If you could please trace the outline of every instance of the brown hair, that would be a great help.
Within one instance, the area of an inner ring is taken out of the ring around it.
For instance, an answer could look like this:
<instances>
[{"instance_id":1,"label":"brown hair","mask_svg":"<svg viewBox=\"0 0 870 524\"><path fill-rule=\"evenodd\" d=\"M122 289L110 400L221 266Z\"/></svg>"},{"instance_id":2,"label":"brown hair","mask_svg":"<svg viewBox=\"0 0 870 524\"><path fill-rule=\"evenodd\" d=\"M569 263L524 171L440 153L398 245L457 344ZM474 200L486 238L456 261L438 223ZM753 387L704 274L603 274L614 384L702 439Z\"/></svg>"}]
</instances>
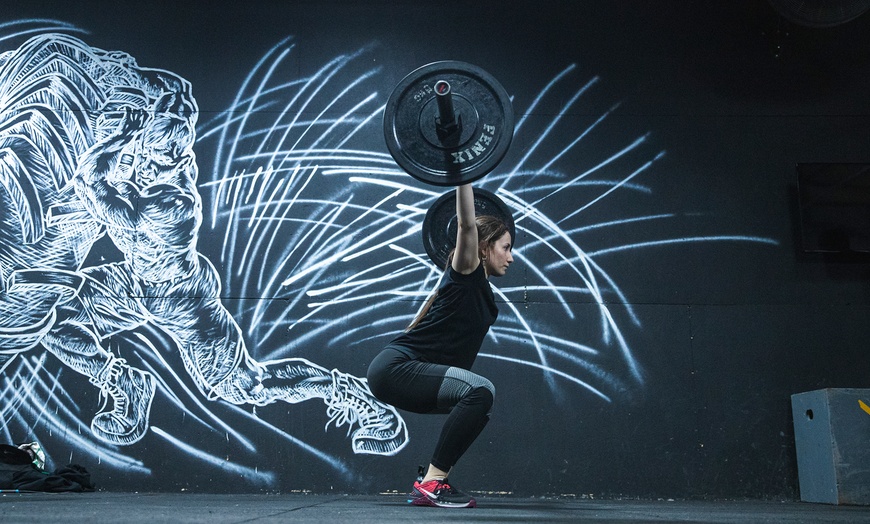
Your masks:
<instances>
[{"instance_id":1,"label":"brown hair","mask_svg":"<svg viewBox=\"0 0 870 524\"><path fill-rule=\"evenodd\" d=\"M478 245L484 244L488 247L494 245L496 241L509 231L508 225L501 219L495 216L489 215L475 216L475 220L478 236ZM437 297L441 279L439 279L438 283L424 305L410 324L406 327L405 331L408 332L418 325L428 312ZM455 248L450 251L444 271L446 272L451 265Z\"/></svg>"}]
</instances>

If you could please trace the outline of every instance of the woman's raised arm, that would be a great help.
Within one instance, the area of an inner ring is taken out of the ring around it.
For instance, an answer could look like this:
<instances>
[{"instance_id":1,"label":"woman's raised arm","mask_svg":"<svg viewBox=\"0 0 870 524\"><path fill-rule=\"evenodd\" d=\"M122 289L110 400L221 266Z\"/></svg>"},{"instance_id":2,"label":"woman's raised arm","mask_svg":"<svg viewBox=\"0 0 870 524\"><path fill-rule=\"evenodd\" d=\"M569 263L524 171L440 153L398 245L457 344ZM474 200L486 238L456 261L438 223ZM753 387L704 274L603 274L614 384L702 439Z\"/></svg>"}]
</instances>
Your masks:
<instances>
[{"instance_id":1,"label":"woman's raised arm","mask_svg":"<svg viewBox=\"0 0 870 524\"><path fill-rule=\"evenodd\" d=\"M477 228L475 220L475 214L473 188L469 183L457 187L456 192L457 229L456 249L452 261L452 266L454 270L462 274L469 274L475 270L480 263Z\"/></svg>"}]
</instances>

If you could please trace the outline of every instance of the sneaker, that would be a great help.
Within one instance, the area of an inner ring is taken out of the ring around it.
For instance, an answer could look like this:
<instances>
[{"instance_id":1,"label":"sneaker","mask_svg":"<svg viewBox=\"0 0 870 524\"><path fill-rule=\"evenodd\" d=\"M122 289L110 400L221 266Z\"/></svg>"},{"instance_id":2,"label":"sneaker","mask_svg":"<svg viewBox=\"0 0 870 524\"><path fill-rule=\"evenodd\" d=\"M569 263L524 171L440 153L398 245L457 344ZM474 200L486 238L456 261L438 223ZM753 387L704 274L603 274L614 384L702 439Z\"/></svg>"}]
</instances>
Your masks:
<instances>
[{"instance_id":1,"label":"sneaker","mask_svg":"<svg viewBox=\"0 0 870 524\"><path fill-rule=\"evenodd\" d=\"M476 507L476 503L475 499L453 487L449 484L447 479L436 479L421 483L420 479L414 483L413 490L413 497L411 501L412 505L437 507L448 508L471 508Z\"/></svg>"},{"instance_id":2,"label":"sneaker","mask_svg":"<svg viewBox=\"0 0 870 524\"><path fill-rule=\"evenodd\" d=\"M104 401L112 400L113 406L98 413L91 422L91 429L94 436L108 443L119 445L128 445L138 442L146 434L149 424L149 414L156 387L156 380L153 375L145 371L128 366L124 360L111 356L105 366L96 376L91 378L91 382L100 388Z\"/></svg>"},{"instance_id":3,"label":"sneaker","mask_svg":"<svg viewBox=\"0 0 870 524\"><path fill-rule=\"evenodd\" d=\"M332 369L332 385L329 396L324 400L327 406L327 429L332 423L337 427L347 424L353 450L357 454L376 454L388 456L397 454L408 443L408 434L406 424L395 408L376 399L365 380Z\"/></svg>"},{"instance_id":4,"label":"sneaker","mask_svg":"<svg viewBox=\"0 0 870 524\"><path fill-rule=\"evenodd\" d=\"M418 466L418 475L414 483L411 494L412 497L417 497L423 494L417 488L422 482L427 469L423 466Z\"/></svg>"}]
</instances>

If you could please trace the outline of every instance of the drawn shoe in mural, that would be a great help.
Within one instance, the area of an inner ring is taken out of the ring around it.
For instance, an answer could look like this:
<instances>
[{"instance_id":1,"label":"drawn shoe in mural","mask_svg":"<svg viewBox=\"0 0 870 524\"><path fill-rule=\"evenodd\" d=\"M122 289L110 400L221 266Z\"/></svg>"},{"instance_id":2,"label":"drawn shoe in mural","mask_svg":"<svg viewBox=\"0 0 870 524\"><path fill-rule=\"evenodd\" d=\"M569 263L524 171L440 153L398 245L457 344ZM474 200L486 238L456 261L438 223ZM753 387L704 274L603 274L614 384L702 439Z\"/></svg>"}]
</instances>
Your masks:
<instances>
[{"instance_id":1,"label":"drawn shoe in mural","mask_svg":"<svg viewBox=\"0 0 870 524\"><path fill-rule=\"evenodd\" d=\"M436 479L425 482L421 482L423 478L419 478L414 484L412 494L411 505L449 508L471 508L476 507L476 500L472 497L466 494L450 485L447 479Z\"/></svg>"},{"instance_id":2,"label":"drawn shoe in mural","mask_svg":"<svg viewBox=\"0 0 870 524\"><path fill-rule=\"evenodd\" d=\"M352 447L355 453L387 455L393 455L403 448L408 442L407 429L404 421L394 408L377 400L370 390L366 380L334 370L330 372L333 380L330 395L326 398L328 422L327 427L333 422L337 428L348 423L348 432L352 439ZM355 424L360 428L353 430Z\"/></svg>"},{"instance_id":3,"label":"drawn shoe in mural","mask_svg":"<svg viewBox=\"0 0 870 524\"><path fill-rule=\"evenodd\" d=\"M114 408L97 413L90 426L94 435L104 441L119 445L128 445L139 441L147 431L149 423L149 414L156 387L156 381L153 374L128 366L123 359L110 357L109 361L91 382L99 388L106 401L111 398Z\"/></svg>"}]
</instances>

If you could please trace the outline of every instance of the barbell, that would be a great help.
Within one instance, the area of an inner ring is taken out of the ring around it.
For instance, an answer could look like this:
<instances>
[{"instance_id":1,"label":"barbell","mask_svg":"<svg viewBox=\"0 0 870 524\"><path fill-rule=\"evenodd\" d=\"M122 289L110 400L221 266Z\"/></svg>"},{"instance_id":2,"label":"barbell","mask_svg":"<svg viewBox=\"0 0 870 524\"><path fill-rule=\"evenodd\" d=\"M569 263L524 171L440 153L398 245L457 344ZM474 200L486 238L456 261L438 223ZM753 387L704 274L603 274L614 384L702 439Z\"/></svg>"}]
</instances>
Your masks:
<instances>
[{"instance_id":1,"label":"barbell","mask_svg":"<svg viewBox=\"0 0 870 524\"><path fill-rule=\"evenodd\" d=\"M390 96L384 110L384 135L389 152L399 166L410 175L422 182L438 186L454 186L474 182L492 171L505 156L512 140L514 119L510 98L500 83L483 69L461 61L441 61L425 65L413 71L401 80ZM449 254L455 245L457 229L454 192L448 192L437 199L427 212L422 225L422 233L424 248L431 261L439 267L446 266ZM475 215L494 215L506 223L515 242L515 225L510 210L498 196L486 190L474 188Z\"/></svg>"},{"instance_id":2,"label":"barbell","mask_svg":"<svg viewBox=\"0 0 870 524\"><path fill-rule=\"evenodd\" d=\"M504 157L512 141L514 120L510 96L495 78L479 67L461 61L441 61L425 65L413 71L401 80L388 99L384 112L384 135L389 152L399 166L406 172L420 181L437 186L457 186L475 181L492 171Z\"/></svg>"}]
</instances>

